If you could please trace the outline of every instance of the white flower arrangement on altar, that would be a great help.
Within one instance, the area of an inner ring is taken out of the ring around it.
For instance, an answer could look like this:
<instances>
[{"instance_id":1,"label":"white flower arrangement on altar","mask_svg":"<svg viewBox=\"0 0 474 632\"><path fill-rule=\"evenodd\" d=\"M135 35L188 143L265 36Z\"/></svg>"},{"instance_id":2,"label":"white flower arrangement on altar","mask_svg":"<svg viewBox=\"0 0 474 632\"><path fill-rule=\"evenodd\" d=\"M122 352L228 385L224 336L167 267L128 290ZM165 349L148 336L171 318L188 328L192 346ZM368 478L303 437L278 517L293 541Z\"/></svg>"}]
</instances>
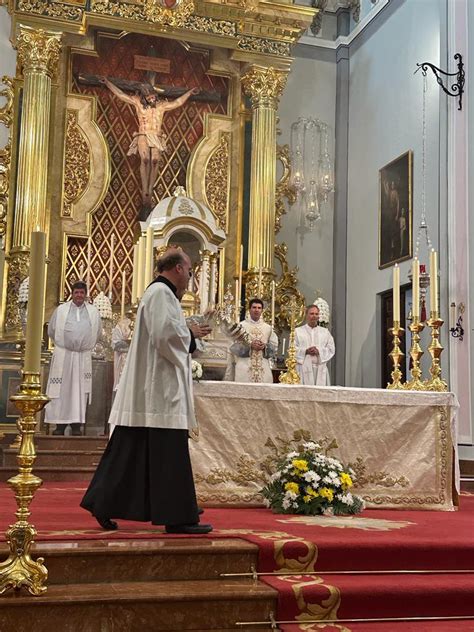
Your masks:
<instances>
[{"instance_id":1,"label":"white flower arrangement on altar","mask_svg":"<svg viewBox=\"0 0 474 632\"><path fill-rule=\"evenodd\" d=\"M265 499L265 504L276 513L315 515L346 515L360 513L364 507L364 501L358 496L351 493L350 489L353 485L355 475L353 470L342 465L338 460L323 453L320 445L312 441L302 443L301 450L289 452L277 462L277 469L271 476L269 482L261 491Z\"/></svg>"},{"instance_id":2,"label":"white flower arrangement on altar","mask_svg":"<svg viewBox=\"0 0 474 632\"><path fill-rule=\"evenodd\" d=\"M318 325L328 328L330 320L330 310L329 305L326 300L320 297L314 301L313 305L317 306L319 310L319 320Z\"/></svg>"},{"instance_id":3,"label":"white flower arrangement on altar","mask_svg":"<svg viewBox=\"0 0 474 632\"><path fill-rule=\"evenodd\" d=\"M194 360L192 360L192 379L197 381L201 378L203 374L203 370L202 365L198 362Z\"/></svg>"}]
</instances>

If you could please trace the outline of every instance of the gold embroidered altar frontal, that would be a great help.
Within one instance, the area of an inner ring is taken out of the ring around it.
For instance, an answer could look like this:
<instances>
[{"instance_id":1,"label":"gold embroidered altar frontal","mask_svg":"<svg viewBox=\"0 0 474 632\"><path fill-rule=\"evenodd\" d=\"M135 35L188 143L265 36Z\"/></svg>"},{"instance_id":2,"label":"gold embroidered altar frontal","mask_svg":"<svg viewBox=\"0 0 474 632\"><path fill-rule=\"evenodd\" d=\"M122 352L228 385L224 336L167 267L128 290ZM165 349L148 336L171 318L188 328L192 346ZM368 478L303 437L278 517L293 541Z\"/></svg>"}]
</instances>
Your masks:
<instances>
[{"instance_id":1,"label":"gold embroidered altar frontal","mask_svg":"<svg viewBox=\"0 0 474 632\"><path fill-rule=\"evenodd\" d=\"M411 392L355 388L256 384L240 384L224 382L202 382L194 385L196 413L200 428L198 442L192 442L192 459L198 495L201 502L219 505L263 504L259 491L266 481L276 454L293 449L303 437L336 446L330 454L353 467L358 478L354 492L363 497L368 507L397 509L453 510L457 493L453 490L455 457L457 399L453 393Z\"/></svg>"}]
</instances>

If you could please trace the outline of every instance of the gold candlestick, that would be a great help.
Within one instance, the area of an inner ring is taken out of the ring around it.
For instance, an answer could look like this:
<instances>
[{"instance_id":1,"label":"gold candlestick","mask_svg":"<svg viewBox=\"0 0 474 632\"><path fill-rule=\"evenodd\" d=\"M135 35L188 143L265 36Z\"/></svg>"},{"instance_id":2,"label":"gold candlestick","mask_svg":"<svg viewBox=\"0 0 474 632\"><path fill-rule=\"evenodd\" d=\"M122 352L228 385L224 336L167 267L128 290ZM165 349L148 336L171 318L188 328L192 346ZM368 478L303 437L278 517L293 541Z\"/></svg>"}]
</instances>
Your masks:
<instances>
[{"instance_id":1,"label":"gold candlestick","mask_svg":"<svg viewBox=\"0 0 474 632\"><path fill-rule=\"evenodd\" d=\"M441 368L440 357L444 347L439 343L440 329L444 322L438 315L437 311L431 311L427 324L431 329L431 342L428 349L432 359L432 363L430 369L431 379L427 379L425 383L426 390L433 391L439 391L443 392L448 390L448 386L441 376Z\"/></svg>"},{"instance_id":2,"label":"gold candlestick","mask_svg":"<svg viewBox=\"0 0 474 632\"><path fill-rule=\"evenodd\" d=\"M25 587L32 595L39 595L47 590L46 584L48 572L43 563L43 557L35 561L30 558L30 551L36 532L35 527L27 522L30 515L29 506L34 497L36 491L42 484L42 480L31 473L36 456L34 441L34 435L36 423L36 415L49 402L49 398L41 393L40 374L35 372L23 372L21 385L17 394L12 396L10 400L15 403L21 414L18 420L18 426L21 433L21 444L17 458L19 473L7 481L14 492L17 504L17 522L7 530L6 537L10 550L9 556L5 562L0 563L0 595L11 588L18 589Z\"/></svg>"},{"instance_id":3,"label":"gold candlestick","mask_svg":"<svg viewBox=\"0 0 474 632\"><path fill-rule=\"evenodd\" d=\"M393 347L391 353L389 354L392 359L393 365L393 370L391 373L392 382L387 384L387 389L399 390L404 388L402 382L402 372L400 369L400 360L404 357L404 353L401 350L399 345L401 336L404 332L404 329L400 327L400 321L395 321L392 328L389 329L389 333L393 336Z\"/></svg>"},{"instance_id":4,"label":"gold candlestick","mask_svg":"<svg viewBox=\"0 0 474 632\"><path fill-rule=\"evenodd\" d=\"M296 369L297 364L296 357L295 334L295 318L297 306L295 298L292 298L290 305L290 311L291 315L290 322L290 332L288 352L287 357L285 362L287 370L285 373L280 374L279 379L280 383L287 384L300 384L300 378Z\"/></svg>"},{"instance_id":5,"label":"gold candlestick","mask_svg":"<svg viewBox=\"0 0 474 632\"><path fill-rule=\"evenodd\" d=\"M413 320L409 327L412 334L412 340L410 352L410 356L412 361L412 366L411 371L412 379L405 384L404 388L408 390L425 390L425 385L421 378L422 372L420 365L420 360L423 354L423 351L419 343L420 339L420 332L424 329L424 324L420 322L418 314L415 317L415 310L413 313Z\"/></svg>"}]
</instances>

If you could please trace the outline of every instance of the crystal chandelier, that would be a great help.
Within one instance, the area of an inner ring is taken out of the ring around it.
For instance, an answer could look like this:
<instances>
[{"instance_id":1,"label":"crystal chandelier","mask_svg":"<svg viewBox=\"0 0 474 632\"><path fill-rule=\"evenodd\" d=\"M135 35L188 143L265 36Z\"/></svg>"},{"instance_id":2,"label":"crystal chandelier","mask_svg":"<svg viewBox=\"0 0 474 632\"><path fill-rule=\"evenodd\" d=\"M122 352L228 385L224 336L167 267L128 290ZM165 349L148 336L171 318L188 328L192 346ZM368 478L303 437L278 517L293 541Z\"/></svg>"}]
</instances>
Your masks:
<instances>
[{"instance_id":1,"label":"crystal chandelier","mask_svg":"<svg viewBox=\"0 0 474 632\"><path fill-rule=\"evenodd\" d=\"M292 174L290 183L296 192L296 202L300 210L300 219L298 229L303 232L313 230L317 221L321 218L321 205L328 202L329 196L334 190L334 179L332 162L328 148L328 125L318 119L300 117L291 127Z\"/></svg>"}]
</instances>

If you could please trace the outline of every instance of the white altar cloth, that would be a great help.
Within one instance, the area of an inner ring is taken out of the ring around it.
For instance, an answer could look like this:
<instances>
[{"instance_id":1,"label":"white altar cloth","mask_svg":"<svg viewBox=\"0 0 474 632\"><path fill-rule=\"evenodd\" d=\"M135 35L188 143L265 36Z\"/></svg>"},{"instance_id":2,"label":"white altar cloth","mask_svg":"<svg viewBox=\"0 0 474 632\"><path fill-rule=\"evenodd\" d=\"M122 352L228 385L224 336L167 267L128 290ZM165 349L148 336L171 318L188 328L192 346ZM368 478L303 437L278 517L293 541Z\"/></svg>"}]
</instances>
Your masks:
<instances>
[{"instance_id":1,"label":"white altar cloth","mask_svg":"<svg viewBox=\"0 0 474 632\"><path fill-rule=\"evenodd\" d=\"M409 509L452 510L457 500L454 470L457 460L455 456L457 399L453 393L441 393L352 388L230 383L226 382L199 382L194 389L196 413L199 424L199 440L190 444L199 502L218 505L262 504L259 492L269 474L261 469L266 466L275 446L292 439L295 432L304 431L314 440L334 439L338 447L329 453L355 469L358 479L354 492L362 496L368 507Z\"/></svg>"}]
</instances>

